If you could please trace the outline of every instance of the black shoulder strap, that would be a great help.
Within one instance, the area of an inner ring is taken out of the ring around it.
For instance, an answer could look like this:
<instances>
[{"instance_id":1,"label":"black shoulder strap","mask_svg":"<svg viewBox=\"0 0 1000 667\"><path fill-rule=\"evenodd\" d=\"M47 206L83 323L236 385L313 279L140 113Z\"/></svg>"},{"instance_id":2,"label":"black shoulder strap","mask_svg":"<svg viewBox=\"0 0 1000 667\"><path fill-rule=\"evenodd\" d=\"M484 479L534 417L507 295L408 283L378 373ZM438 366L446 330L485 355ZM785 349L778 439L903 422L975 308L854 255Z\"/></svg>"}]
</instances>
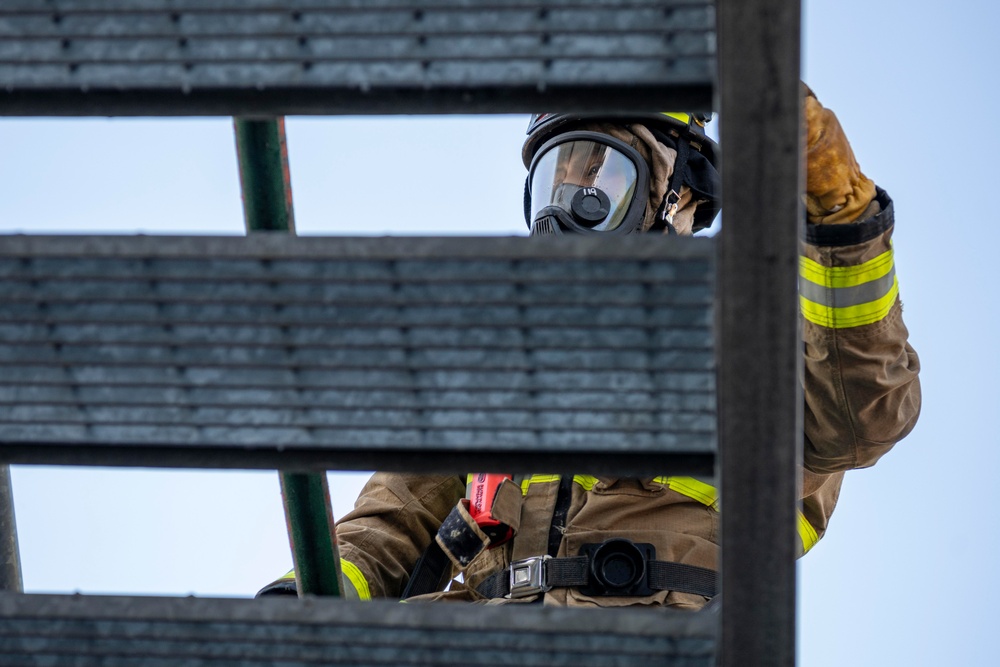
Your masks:
<instances>
[{"instance_id":1,"label":"black shoulder strap","mask_svg":"<svg viewBox=\"0 0 1000 667\"><path fill-rule=\"evenodd\" d=\"M489 538L476 528L464 505L460 503L449 514L439 528L435 537L416 563L409 582L402 595L403 599L442 590L453 561L463 568L489 545Z\"/></svg>"},{"instance_id":2,"label":"black shoulder strap","mask_svg":"<svg viewBox=\"0 0 1000 667\"><path fill-rule=\"evenodd\" d=\"M402 600L418 595L440 591L443 587L445 578L450 569L450 562L447 556L435 540L433 540L418 560L408 583L401 596Z\"/></svg>"}]
</instances>

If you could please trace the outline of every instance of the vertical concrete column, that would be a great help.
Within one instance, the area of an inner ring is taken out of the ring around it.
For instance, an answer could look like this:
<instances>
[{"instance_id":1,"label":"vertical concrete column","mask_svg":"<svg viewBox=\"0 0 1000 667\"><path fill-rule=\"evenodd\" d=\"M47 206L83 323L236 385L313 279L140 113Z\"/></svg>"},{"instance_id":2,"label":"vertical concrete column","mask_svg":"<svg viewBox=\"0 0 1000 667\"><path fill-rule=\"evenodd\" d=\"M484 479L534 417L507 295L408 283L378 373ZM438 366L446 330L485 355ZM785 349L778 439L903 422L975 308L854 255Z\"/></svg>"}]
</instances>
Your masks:
<instances>
[{"instance_id":1,"label":"vertical concrete column","mask_svg":"<svg viewBox=\"0 0 1000 667\"><path fill-rule=\"evenodd\" d=\"M800 200L802 173L800 142L800 0L719 0L717 5L720 107L724 216L720 240L720 351L719 416L722 504L722 605L721 656L723 665L787 666L795 663L796 589L796 514L802 441L801 343L797 285L800 230L804 221Z\"/></svg>"},{"instance_id":2,"label":"vertical concrete column","mask_svg":"<svg viewBox=\"0 0 1000 667\"><path fill-rule=\"evenodd\" d=\"M1 465L0 470L0 591L15 592L23 592L23 586L18 543L10 469L8 465Z\"/></svg>"}]
</instances>

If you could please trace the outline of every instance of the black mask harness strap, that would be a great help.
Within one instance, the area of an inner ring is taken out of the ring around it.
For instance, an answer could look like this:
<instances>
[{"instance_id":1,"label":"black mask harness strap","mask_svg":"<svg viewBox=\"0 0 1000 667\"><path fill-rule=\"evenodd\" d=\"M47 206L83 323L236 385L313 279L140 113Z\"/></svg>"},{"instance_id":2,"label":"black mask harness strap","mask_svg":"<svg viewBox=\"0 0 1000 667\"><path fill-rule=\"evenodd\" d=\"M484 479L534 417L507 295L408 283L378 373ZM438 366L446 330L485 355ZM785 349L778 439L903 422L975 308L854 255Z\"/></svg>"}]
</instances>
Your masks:
<instances>
[{"instance_id":1,"label":"black mask harness strap","mask_svg":"<svg viewBox=\"0 0 1000 667\"><path fill-rule=\"evenodd\" d=\"M689 141L681 138L675 142L676 148L676 156L673 169L666 192L655 215L650 231L660 231L665 230L670 235L677 235L676 230L673 225L673 219L677 212L680 198L680 191L683 183L688 161L692 147ZM660 136L656 136L658 140L665 143Z\"/></svg>"}]
</instances>

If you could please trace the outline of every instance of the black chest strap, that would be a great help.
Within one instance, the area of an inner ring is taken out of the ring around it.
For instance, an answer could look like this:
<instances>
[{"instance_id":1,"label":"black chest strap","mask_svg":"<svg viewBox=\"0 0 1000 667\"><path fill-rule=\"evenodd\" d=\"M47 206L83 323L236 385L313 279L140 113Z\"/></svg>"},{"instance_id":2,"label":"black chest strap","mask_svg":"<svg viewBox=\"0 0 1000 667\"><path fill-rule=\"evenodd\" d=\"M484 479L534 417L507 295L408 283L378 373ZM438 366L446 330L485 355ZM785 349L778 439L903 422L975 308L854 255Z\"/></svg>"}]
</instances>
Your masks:
<instances>
[{"instance_id":1,"label":"black chest strap","mask_svg":"<svg viewBox=\"0 0 1000 667\"><path fill-rule=\"evenodd\" d=\"M559 587L574 587L584 589L595 589L597 583L593 581L590 556L582 555L577 557L555 558L538 557L512 563L511 567L495 573L482 582L477 588L478 592L486 598L511 597L523 597ZM710 598L717 594L717 573L709 569L685 564L654 560L646 561L646 574L645 583L650 591L669 590L699 595ZM591 590L587 594L608 595L630 595L628 591L608 590L602 593Z\"/></svg>"}]
</instances>

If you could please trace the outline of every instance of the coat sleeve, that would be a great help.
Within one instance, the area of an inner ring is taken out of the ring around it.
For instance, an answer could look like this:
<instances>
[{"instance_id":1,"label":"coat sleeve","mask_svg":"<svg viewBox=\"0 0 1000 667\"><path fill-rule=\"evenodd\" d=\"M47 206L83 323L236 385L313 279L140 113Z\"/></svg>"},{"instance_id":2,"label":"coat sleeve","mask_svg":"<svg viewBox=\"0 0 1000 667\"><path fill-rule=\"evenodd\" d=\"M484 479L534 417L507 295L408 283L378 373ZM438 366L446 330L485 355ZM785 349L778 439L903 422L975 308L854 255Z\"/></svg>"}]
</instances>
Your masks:
<instances>
[{"instance_id":1,"label":"coat sleeve","mask_svg":"<svg viewBox=\"0 0 1000 667\"><path fill-rule=\"evenodd\" d=\"M904 324L892 248L893 206L886 192L879 190L870 215L855 223L840 225L809 225L800 262L800 301L803 313L805 414L804 464L807 471L824 475L872 465L914 427L920 410L919 359L908 341L908 333Z\"/></svg>"},{"instance_id":2,"label":"coat sleeve","mask_svg":"<svg viewBox=\"0 0 1000 667\"><path fill-rule=\"evenodd\" d=\"M361 600L376 597L400 597L419 557L430 543L444 519L465 494L465 484L460 476L422 475L375 473L362 490L353 510L336 523L344 579L356 589Z\"/></svg>"}]
</instances>

